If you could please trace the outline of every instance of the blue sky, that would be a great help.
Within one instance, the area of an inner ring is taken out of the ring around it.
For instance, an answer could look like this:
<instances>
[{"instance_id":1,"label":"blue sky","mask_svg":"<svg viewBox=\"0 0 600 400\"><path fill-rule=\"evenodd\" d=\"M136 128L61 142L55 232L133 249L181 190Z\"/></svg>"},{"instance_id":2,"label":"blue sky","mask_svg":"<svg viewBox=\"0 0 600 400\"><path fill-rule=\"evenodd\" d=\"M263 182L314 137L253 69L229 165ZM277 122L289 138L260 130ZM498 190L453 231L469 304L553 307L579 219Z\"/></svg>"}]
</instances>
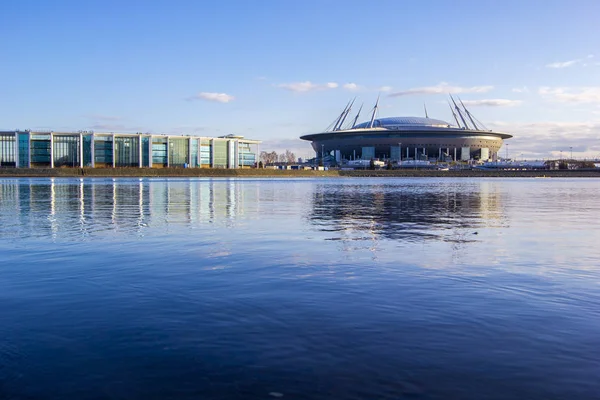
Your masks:
<instances>
[{"instance_id":1,"label":"blue sky","mask_svg":"<svg viewBox=\"0 0 600 400\"><path fill-rule=\"evenodd\" d=\"M449 121L452 117L445 102L449 91L458 94L485 126L514 134L509 146L513 156L549 157L571 149L575 156L600 156L600 0L460 1L205 1L9 1L0 4L0 129L37 129L180 133L211 136L233 133L265 141L261 149L281 151L288 147L302 157L312 153L310 145L297 139L300 135L325 129L353 96L370 109L381 92L380 116L422 115L425 102L430 116Z\"/></svg>"}]
</instances>

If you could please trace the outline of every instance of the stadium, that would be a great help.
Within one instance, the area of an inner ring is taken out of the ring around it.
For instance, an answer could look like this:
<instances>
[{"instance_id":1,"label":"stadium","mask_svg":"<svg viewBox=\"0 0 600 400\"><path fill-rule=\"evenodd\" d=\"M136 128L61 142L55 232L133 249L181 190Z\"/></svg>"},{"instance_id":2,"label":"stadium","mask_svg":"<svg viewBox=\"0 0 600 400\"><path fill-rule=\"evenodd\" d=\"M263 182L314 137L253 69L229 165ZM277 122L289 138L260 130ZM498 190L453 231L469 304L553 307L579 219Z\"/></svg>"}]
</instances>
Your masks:
<instances>
[{"instance_id":1,"label":"stadium","mask_svg":"<svg viewBox=\"0 0 600 400\"><path fill-rule=\"evenodd\" d=\"M512 135L489 130L473 116L460 99L458 103L451 97L453 106L449 103L456 125L437 119L429 118L425 109L425 117L394 117L376 118L379 100L373 109L370 121L357 123L360 116L360 109L351 122L346 122L354 101L350 102L328 129L323 132L301 136L301 139L310 141L318 159L335 164L342 165L365 160L388 160L397 162L410 161L484 161L497 160L499 151L505 139L510 139Z\"/></svg>"}]
</instances>

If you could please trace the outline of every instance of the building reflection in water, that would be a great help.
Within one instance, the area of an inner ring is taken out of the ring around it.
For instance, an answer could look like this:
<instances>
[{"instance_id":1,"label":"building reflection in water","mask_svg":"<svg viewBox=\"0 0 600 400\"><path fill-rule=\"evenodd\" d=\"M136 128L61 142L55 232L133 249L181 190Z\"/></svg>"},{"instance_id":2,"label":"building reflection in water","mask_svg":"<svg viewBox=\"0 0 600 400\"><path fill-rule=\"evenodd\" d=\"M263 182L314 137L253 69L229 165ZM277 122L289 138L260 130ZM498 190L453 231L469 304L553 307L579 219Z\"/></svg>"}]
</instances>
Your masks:
<instances>
[{"instance_id":1,"label":"building reflection in water","mask_svg":"<svg viewBox=\"0 0 600 400\"><path fill-rule=\"evenodd\" d=\"M8 179L0 181L0 236L6 238L32 237L79 238L101 235L143 236L150 233L154 235L168 234L182 226L194 227L204 224L219 224L223 227L232 227L247 219L256 220L252 223L268 228L269 224L286 225L286 229L305 229L323 232L326 239L343 241L370 240L375 247L380 238L408 241L439 240L460 244L474 240L473 233L479 227L507 226L502 205L503 194L494 182L474 181L463 183L438 181L433 183L423 181L386 183L335 181L288 181L284 182L225 179L40 179Z\"/></svg>"},{"instance_id":2,"label":"building reflection in water","mask_svg":"<svg viewBox=\"0 0 600 400\"><path fill-rule=\"evenodd\" d=\"M311 220L320 230L338 232L332 239L341 240L370 240L375 241L380 237L397 240L407 241L440 240L461 243L471 241L478 227L506 227L507 221L502 205L502 193L496 185L485 181L462 184L454 182L429 184L422 181L411 184L372 184L368 185L352 184L330 186L324 185L316 190L313 195L313 210L311 214Z\"/></svg>"},{"instance_id":3,"label":"building reflection in water","mask_svg":"<svg viewBox=\"0 0 600 400\"><path fill-rule=\"evenodd\" d=\"M257 185L240 190L242 182L233 180L141 179L8 179L0 182L0 236L5 238L34 237L86 237L105 233L129 235L133 234L144 235L148 227L159 228L160 233L168 233L171 226L190 225L219 221L225 224L245 216L244 207L248 204L256 204L259 200Z\"/></svg>"}]
</instances>

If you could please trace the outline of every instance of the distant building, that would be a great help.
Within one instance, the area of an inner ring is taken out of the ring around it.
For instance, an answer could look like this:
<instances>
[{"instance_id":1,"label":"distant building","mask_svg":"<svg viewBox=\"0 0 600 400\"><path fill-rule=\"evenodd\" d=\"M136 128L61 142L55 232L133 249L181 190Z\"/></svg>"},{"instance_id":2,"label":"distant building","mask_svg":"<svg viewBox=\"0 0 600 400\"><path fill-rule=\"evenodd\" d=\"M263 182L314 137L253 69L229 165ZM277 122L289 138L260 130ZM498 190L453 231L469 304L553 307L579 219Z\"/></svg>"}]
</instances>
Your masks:
<instances>
[{"instance_id":1,"label":"distant building","mask_svg":"<svg viewBox=\"0 0 600 400\"><path fill-rule=\"evenodd\" d=\"M495 132L486 129L459 100L460 108L452 97L454 106L450 106L456 125L441 120L429 118L425 110L426 117L398 117L376 118L378 103L374 107L370 121L357 123L361 111L349 122L345 122L353 104L349 104L329 128L324 132L301 136L301 139L310 141L317 157L327 160L330 156L338 164L345 164L351 160L389 159L394 161L435 159L441 161L498 160L498 152L503 144L503 140L511 138L510 134Z\"/></svg>"},{"instance_id":2,"label":"distant building","mask_svg":"<svg viewBox=\"0 0 600 400\"><path fill-rule=\"evenodd\" d=\"M253 167L257 161L258 147L261 141L245 139L241 136L228 135L215 138L191 136L181 136L154 134L102 133L90 131L69 132L27 131L0 131L0 167L34 168L39 167L49 168L64 167L143 167L154 168L177 167L206 168L242 168Z\"/></svg>"}]
</instances>

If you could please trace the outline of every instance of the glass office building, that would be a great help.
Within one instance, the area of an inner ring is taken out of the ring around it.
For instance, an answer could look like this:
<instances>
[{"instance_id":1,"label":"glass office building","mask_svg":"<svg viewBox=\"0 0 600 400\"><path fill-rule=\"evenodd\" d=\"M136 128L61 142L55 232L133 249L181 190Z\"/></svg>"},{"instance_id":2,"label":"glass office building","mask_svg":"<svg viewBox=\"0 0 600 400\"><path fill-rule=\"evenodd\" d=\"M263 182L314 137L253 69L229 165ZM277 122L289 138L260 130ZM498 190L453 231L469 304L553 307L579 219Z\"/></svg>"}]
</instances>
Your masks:
<instances>
[{"instance_id":1,"label":"glass office building","mask_svg":"<svg viewBox=\"0 0 600 400\"><path fill-rule=\"evenodd\" d=\"M212 138L207 137L144 134L98 133L90 131L68 132L0 131L0 167L33 168L85 167L110 168L126 167L167 168L250 168L256 166L260 141L244 139L240 136L230 135Z\"/></svg>"}]
</instances>

